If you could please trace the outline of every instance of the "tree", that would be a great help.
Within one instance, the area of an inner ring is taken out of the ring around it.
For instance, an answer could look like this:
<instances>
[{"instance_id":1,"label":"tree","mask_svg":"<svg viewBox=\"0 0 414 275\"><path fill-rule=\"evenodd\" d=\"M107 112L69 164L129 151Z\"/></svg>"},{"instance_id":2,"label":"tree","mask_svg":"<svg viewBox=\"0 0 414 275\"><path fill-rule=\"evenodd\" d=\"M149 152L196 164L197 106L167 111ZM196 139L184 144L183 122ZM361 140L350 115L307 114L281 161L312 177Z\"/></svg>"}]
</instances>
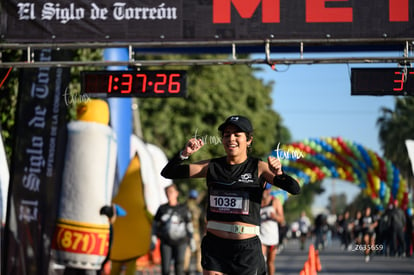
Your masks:
<instances>
[{"instance_id":1,"label":"tree","mask_svg":"<svg viewBox=\"0 0 414 275\"><path fill-rule=\"evenodd\" d=\"M289 130L283 125L280 115L272 109L272 83L265 83L254 76L255 69L247 65L175 66L152 67L139 69L182 69L188 71L188 98L147 98L138 100L140 121L145 141L155 144L162 148L169 158L179 150L190 137L195 136L203 139L207 144L205 148L193 157L194 160L204 159L223 154L220 134L217 129L218 125L227 117L234 114L246 115L251 119L255 129L252 155L265 158L277 145L289 142L290 136ZM0 100L2 132L10 158L12 149L14 117L18 84L17 85L18 75L14 70L11 80L6 87L11 91L2 92ZM93 70L98 69L91 67L72 67L69 93L68 120L73 119L76 114L77 98L80 98L80 79L79 75L81 70ZM85 61L90 60L102 60L102 50L86 49L78 49L76 53L75 60ZM181 56L173 55L147 56L135 56L135 60L165 60L168 65L168 59L178 60ZM21 59L24 53L20 51L8 54L8 59L15 61ZM226 57L213 55L198 55L190 58L195 59L213 59ZM3 61L7 58L3 54Z\"/></svg>"},{"instance_id":2,"label":"tree","mask_svg":"<svg viewBox=\"0 0 414 275\"><path fill-rule=\"evenodd\" d=\"M296 196L290 196L286 202L284 206L285 216L286 222L290 223L298 220L302 211L306 211L306 213L311 213L311 207L314 201L315 196L321 194L326 191L322 186L322 181L318 181L311 184L307 184L302 186L300 195Z\"/></svg>"},{"instance_id":3,"label":"tree","mask_svg":"<svg viewBox=\"0 0 414 275\"><path fill-rule=\"evenodd\" d=\"M329 211L330 209L331 214L334 214L343 213L346 208L347 204L347 198L346 193L342 193L338 194L333 194L328 197L328 204L326 207Z\"/></svg>"},{"instance_id":4,"label":"tree","mask_svg":"<svg viewBox=\"0 0 414 275\"><path fill-rule=\"evenodd\" d=\"M254 133L253 154L262 157L266 156L276 147L277 143L289 142L285 137L289 137L288 131L282 124L280 115L272 109L271 84L265 84L260 80L254 77L254 71L251 67L244 65L212 65L210 66L190 66L185 68L188 72L188 98L151 99L147 98L139 100L139 109L144 139L163 148L168 156L169 156L181 149L189 138L196 136L203 139L207 145L204 149L194 156L195 160L207 158L223 154L220 134L217 129L220 123L227 117L234 114L244 115L250 118L256 130Z\"/></svg>"},{"instance_id":5,"label":"tree","mask_svg":"<svg viewBox=\"0 0 414 275\"><path fill-rule=\"evenodd\" d=\"M7 159L10 160L11 156L12 152L11 145L13 141L13 131L15 119L15 110L17 102L18 86L18 71L12 68L8 75L9 68L5 69L2 69L2 77L4 81L2 86L0 88L0 122L1 138L3 138ZM2 54L2 60L5 62L9 62L18 60L22 52L18 51L5 50Z\"/></svg>"},{"instance_id":6,"label":"tree","mask_svg":"<svg viewBox=\"0 0 414 275\"><path fill-rule=\"evenodd\" d=\"M290 136L289 130L283 126L281 116L272 109L272 83L265 83L254 76L254 69L246 65L214 65L204 66L195 65L189 66L160 67L162 69L182 69L187 71L187 80L188 96L184 98L147 98L138 100L140 121L144 140L161 147L169 158L183 147L187 140L195 136L204 140L206 146L191 158L195 161L225 154L221 143L221 135L217 128L228 116L236 114L244 115L250 118L255 129L252 150L251 154L260 157L265 157L281 143L289 142ZM198 188L201 192L205 187L204 180L192 180L180 185L181 181L177 181L180 191L185 194L189 189ZM191 59L217 59L226 57L214 55L210 56L204 55L202 56L192 56ZM142 56L144 57L135 57L135 60L156 59L161 57ZM163 60L169 58L177 60L180 56L170 56L162 56ZM155 67L144 69L161 69Z\"/></svg>"},{"instance_id":7,"label":"tree","mask_svg":"<svg viewBox=\"0 0 414 275\"><path fill-rule=\"evenodd\" d=\"M393 162L400 170L402 174L406 176L408 182L413 181L413 176L411 168L411 164L408 155L407 149L405 144L405 140L410 139L414 139L414 121L413 117L414 113L414 97L398 97L395 102L395 106L394 110L385 107L381 109L382 115L377 119L377 124L379 127L379 136L381 147L384 152L384 156Z\"/></svg>"},{"instance_id":8,"label":"tree","mask_svg":"<svg viewBox=\"0 0 414 275\"><path fill-rule=\"evenodd\" d=\"M15 113L17 104L18 85L19 77L19 69L15 69L13 68L0 89L0 125L1 135L4 141L8 161L10 162L14 138ZM80 71L90 69L92 70L97 68L87 67L71 67L71 82L64 99L68 105L68 120L72 119L76 117L76 107L78 102L80 91ZM77 49L75 55L74 60L84 61L89 60L102 60L102 50L88 49ZM5 62L13 62L21 60L27 54L21 50L5 50L2 54L2 60Z\"/></svg>"},{"instance_id":9,"label":"tree","mask_svg":"<svg viewBox=\"0 0 414 275\"><path fill-rule=\"evenodd\" d=\"M362 210L369 206L370 207L373 209L377 209L377 205L373 202L371 198L366 195L362 192L356 196L351 203L349 203L345 210L349 210L351 214L351 216L355 217L355 213L358 211L364 211Z\"/></svg>"}]
</instances>

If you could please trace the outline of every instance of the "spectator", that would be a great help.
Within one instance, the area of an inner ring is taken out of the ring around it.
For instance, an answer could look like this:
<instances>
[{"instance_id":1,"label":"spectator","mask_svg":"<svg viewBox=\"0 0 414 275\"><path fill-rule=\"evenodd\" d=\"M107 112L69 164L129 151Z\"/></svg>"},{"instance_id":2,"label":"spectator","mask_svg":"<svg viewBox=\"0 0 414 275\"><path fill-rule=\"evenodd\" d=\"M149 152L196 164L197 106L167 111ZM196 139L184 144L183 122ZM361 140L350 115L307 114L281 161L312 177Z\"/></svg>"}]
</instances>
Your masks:
<instances>
[{"instance_id":1,"label":"spectator","mask_svg":"<svg viewBox=\"0 0 414 275\"><path fill-rule=\"evenodd\" d=\"M345 211L341 219L339 219L338 224L338 233L340 234L341 240L341 245L343 246L344 250L350 250L351 242L351 224L350 213L347 209L347 211Z\"/></svg>"},{"instance_id":2,"label":"spectator","mask_svg":"<svg viewBox=\"0 0 414 275\"><path fill-rule=\"evenodd\" d=\"M309 236L311 225L310 219L309 219L304 210L303 212L302 210L301 215L298 221L300 234L300 249L303 250L304 250L307 237Z\"/></svg>"},{"instance_id":3,"label":"spectator","mask_svg":"<svg viewBox=\"0 0 414 275\"><path fill-rule=\"evenodd\" d=\"M381 214L380 215L378 222L378 226L376 228L376 242L377 244L382 245L382 251L376 251L380 254L387 255L389 255L389 247L391 240L391 235L390 231L391 223L391 213L394 207L393 204L389 204L386 210Z\"/></svg>"},{"instance_id":4,"label":"spectator","mask_svg":"<svg viewBox=\"0 0 414 275\"><path fill-rule=\"evenodd\" d=\"M371 207L366 207L365 210L364 214L362 218L362 229L363 243L365 246L364 252L365 258L365 262L371 261L370 260L370 256L372 251L371 247L375 247L376 241L376 228L378 224L378 220L375 218L373 214L372 215Z\"/></svg>"},{"instance_id":5,"label":"spectator","mask_svg":"<svg viewBox=\"0 0 414 275\"><path fill-rule=\"evenodd\" d=\"M319 213L315 219L314 229L315 239L315 249L324 249L325 245L326 234L329 228L328 229L327 217L324 213Z\"/></svg>"},{"instance_id":6,"label":"spectator","mask_svg":"<svg viewBox=\"0 0 414 275\"><path fill-rule=\"evenodd\" d=\"M355 244L361 244L362 242L362 213L359 209L355 214L355 217L352 223L352 239L354 240Z\"/></svg>"},{"instance_id":7,"label":"spectator","mask_svg":"<svg viewBox=\"0 0 414 275\"><path fill-rule=\"evenodd\" d=\"M196 265L196 274L202 274L201 257L201 248L200 250L202 231L203 219L201 210L199 204L201 200L199 194L197 190L193 189L194 190L190 190L187 202L187 206L191 212L193 227L194 228L193 237L195 244L195 250L192 252L191 247L187 247L185 255L184 266L184 270L186 275L190 274L191 260L195 255Z\"/></svg>"},{"instance_id":8,"label":"spectator","mask_svg":"<svg viewBox=\"0 0 414 275\"><path fill-rule=\"evenodd\" d=\"M267 184L263 193L260 212L261 221L260 230L260 234L259 236L262 244L262 248L263 254L265 258L267 269L267 274L271 275L275 275L275 260L279 242L279 224L284 224L285 221L284 216L283 207L279 199L272 196L271 193L271 185Z\"/></svg>"},{"instance_id":9,"label":"spectator","mask_svg":"<svg viewBox=\"0 0 414 275\"><path fill-rule=\"evenodd\" d=\"M404 211L399 207L398 200L394 200L393 204L393 208L391 212L390 235L391 235L390 250L390 256L405 256L405 245L404 232L406 224L406 219Z\"/></svg>"},{"instance_id":10,"label":"spectator","mask_svg":"<svg viewBox=\"0 0 414 275\"><path fill-rule=\"evenodd\" d=\"M101 269L96 274L104 274L104 268L110 257L110 253L113 237L113 225L117 217L122 217L126 216L126 212L121 206L116 204L108 205L103 206L100 210L100 215L104 215L108 218L109 226L109 238L108 251L107 255L105 259L101 265ZM125 263L113 263L112 269L115 274L118 269L119 265L119 273L123 265L126 266L125 275L130 274L135 274L135 258L133 261L129 261Z\"/></svg>"},{"instance_id":11,"label":"spectator","mask_svg":"<svg viewBox=\"0 0 414 275\"><path fill-rule=\"evenodd\" d=\"M152 250L154 249L157 241L157 236L160 240L161 266L162 275L169 275L172 261L174 259L174 270L176 275L184 275L184 264L185 252L189 242L193 250L195 250L195 245L193 237L193 227L191 214L186 204L182 204L178 202L179 193L175 184L171 184L165 188L168 202L159 206L153 221L151 245Z\"/></svg>"},{"instance_id":12,"label":"spectator","mask_svg":"<svg viewBox=\"0 0 414 275\"><path fill-rule=\"evenodd\" d=\"M413 229L414 221L413 216L411 212L411 209L408 209L405 211L406 215L406 228L405 232L406 238L406 255L407 257L411 257L413 253L413 245L414 239L413 237L414 233Z\"/></svg>"}]
</instances>

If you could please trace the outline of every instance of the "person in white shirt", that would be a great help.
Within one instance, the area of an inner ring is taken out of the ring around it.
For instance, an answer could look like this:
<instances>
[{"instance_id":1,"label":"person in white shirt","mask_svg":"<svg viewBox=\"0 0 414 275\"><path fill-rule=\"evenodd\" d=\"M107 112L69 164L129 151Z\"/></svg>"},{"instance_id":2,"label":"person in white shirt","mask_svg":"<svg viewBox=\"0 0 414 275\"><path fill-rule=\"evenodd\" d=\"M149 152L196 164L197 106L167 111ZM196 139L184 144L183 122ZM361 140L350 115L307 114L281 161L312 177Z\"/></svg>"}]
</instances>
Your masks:
<instances>
[{"instance_id":1,"label":"person in white shirt","mask_svg":"<svg viewBox=\"0 0 414 275\"><path fill-rule=\"evenodd\" d=\"M309 234L310 229L311 225L310 219L307 216L305 211L302 211L301 213L301 217L300 217L298 222L299 224L299 229L301 233L300 238L300 247L302 251L304 249L306 240Z\"/></svg>"},{"instance_id":2,"label":"person in white shirt","mask_svg":"<svg viewBox=\"0 0 414 275\"><path fill-rule=\"evenodd\" d=\"M259 235L262 245L262 251L266 261L267 270L267 274L271 275L275 275L275 260L278 246L279 242L279 224L283 225L285 222L283 206L279 199L271 195L271 190L272 185L267 184L263 193L260 212L261 221L260 228L260 235Z\"/></svg>"}]
</instances>

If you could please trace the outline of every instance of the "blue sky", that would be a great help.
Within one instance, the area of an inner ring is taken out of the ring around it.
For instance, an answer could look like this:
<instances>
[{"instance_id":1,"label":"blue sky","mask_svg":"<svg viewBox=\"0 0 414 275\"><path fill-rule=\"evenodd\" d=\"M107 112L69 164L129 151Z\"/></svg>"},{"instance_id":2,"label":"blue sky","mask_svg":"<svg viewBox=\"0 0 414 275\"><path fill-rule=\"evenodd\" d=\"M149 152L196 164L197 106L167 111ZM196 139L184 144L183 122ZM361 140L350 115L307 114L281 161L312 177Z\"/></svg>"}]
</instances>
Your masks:
<instances>
[{"instance_id":1,"label":"blue sky","mask_svg":"<svg viewBox=\"0 0 414 275\"><path fill-rule=\"evenodd\" d=\"M273 100L273 108L282 116L284 125L290 130L293 141L299 141L307 138L338 137L356 142L382 155L378 138L378 129L376 122L381 113L380 108L385 107L393 109L395 97L391 96L351 96L350 77L352 67L397 67L396 64L323 64L319 65L276 65L276 72L266 65L256 65L264 70L256 75L266 82L274 81L272 96ZM332 185L337 193L348 192L350 199L360 191L360 189L348 183L335 180L335 184L329 179L323 183L327 191L323 195L318 196L316 204L326 206L327 198L332 192ZM377 56L401 56L402 53L364 53L364 55ZM271 58L286 58L287 55L272 55ZM345 55L359 57L362 53L349 53ZM290 58L299 57L294 55Z\"/></svg>"}]
</instances>

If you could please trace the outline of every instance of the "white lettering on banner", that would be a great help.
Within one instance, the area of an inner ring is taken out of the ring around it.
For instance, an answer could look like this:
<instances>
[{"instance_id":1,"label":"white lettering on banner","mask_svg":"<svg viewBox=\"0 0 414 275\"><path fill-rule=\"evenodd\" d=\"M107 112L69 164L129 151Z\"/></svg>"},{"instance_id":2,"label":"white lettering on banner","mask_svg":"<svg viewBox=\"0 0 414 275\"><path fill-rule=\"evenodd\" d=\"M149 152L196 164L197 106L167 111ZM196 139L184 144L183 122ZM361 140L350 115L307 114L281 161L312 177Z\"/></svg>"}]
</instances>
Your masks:
<instances>
[{"instance_id":1,"label":"white lettering on banner","mask_svg":"<svg viewBox=\"0 0 414 275\"><path fill-rule=\"evenodd\" d=\"M28 136L23 141L21 151L23 156L18 156L23 160L19 164L23 167L22 176L18 183L17 192L25 190L30 192L24 192L16 198L16 211L18 211L17 220L27 223L37 222L42 216L39 216L39 199L33 199L31 192L38 198L43 189L45 169L47 172L47 176L53 176L54 168L54 164L58 130L62 80L62 68L53 69L46 67L40 67L34 72L26 73L30 75L29 96L25 100L29 101L34 100L36 103L26 105L30 108L23 112L31 114L25 122ZM37 52L39 55L38 60L46 62L52 60L52 49L43 49ZM50 98L49 90L53 86L54 99L51 107L49 96ZM48 129L48 124L50 124L50 131L49 135L43 130ZM55 69L57 75L50 75ZM31 79L31 75L35 75L35 79ZM56 184L52 181L51 184Z\"/></svg>"},{"instance_id":2,"label":"white lettering on banner","mask_svg":"<svg viewBox=\"0 0 414 275\"><path fill-rule=\"evenodd\" d=\"M102 20L106 20L107 19L108 9L106 8L102 8L102 9L98 7L95 3L92 3L91 6L92 6L90 18L93 20L98 20L98 19Z\"/></svg>"},{"instance_id":3,"label":"white lettering on banner","mask_svg":"<svg viewBox=\"0 0 414 275\"><path fill-rule=\"evenodd\" d=\"M62 68L56 68L55 90L53 104L52 113L53 111L51 122L50 129L49 150L47 159L47 163L46 176L51 177L53 176L55 159L56 145L56 138L58 133L59 111L61 94L62 78L63 71Z\"/></svg>"},{"instance_id":4,"label":"white lettering on banner","mask_svg":"<svg viewBox=\"0 0 414 275\"><path fill-rule=\"evenodd\" d=\"M42 171L42 169L45 165L45 160L43 156L43 148L44 144L43 142L43 138L38 136L32 137L32 142L31 147L26 149L26 154L28 155L29 163L29 167L24 167L24 171L25 173L22 180L23 187L27 188L28 190L38 192L40 184L40 180L38 176Z\"/></svg>"},{"instance_id":5,"label":"white lettering on banner","mask_svg":"<svg viewBox=\"0 0 414 275\"><path fill-rule=\"evenodd\" d=\"M129 6L124 2L116 2L110 7L100 7L95 3L91 3L89 7L79 7L74 3L70 3L67 7L57 3L48 2L43 4L40 14L41 20L50 21L55 20L61 24L65 24L71 21L81 20L88 17L92 20L105 20L109 19L109 10L112 10L112 19L119 21L124 20L177 20L178 18L177 14L178 8L173 6L168 8L164 2L156 6L151 7L147 6ZM36 20L36 3L25 2L23 3L17 3L17 16L19 20Z\"/></svg>"},{"instance_id":6,"label":"white lettering on banner","mask_svg":"<svg viewBox=\"0 0 414 275\"><path fill-rule=\"evenodd\" d=\"M33 3L18 3L17 5L18 9L17 12L19 20L33 20L37 17L35 17L34 8L35 4Z\"/></svg>"},{"instance_id":7,"label":"white lettering on banner","mask_svg":"<svg viewBox=\"0 0 414 275\"><path fill-rule=\"evenodd\" d=\"M47 97L49 93L49 74L50 68L45 68L41 67L43 68L39 68L39 72L37 78L37 82L32 84L31 91L31 96L35 98L43 99ZM47 59L43 61L47 61L50 59Z\"/></svg>"},{"instance_id":8,"label":"white lettering on banner","mask_svg":"<svg viewBox=\"0 0 414 275\"><path fill-rule=\"evenodd\" d=\"M163 3L158 6L154 8L142 7L134 7L136 8L129 7L125 7L127 4L118 2L114 4L114 9L113 16L115 20L129 20L133 19L140 20L140 19L145 20L149 19L150 20L162 20L164 19L173 20L177 19L177 8L174 7L170 8L165 8Z\"/></svg>"},{"instance_id":9,"label":"white lettering on banner","mask_svg":"<svg viewBox=\"0 0 414 275\"><path fill-rule=\"evenodd\" d=\"M56 142L57 131L58 117L55 113L52 117L52 122L50 134L49 147L49 152L47 160L47 167L46 174L49 178L53 176L54 168L54 164L56 148L57 145Z\"/></svg>"},{"instance_id":10,"label":"white lettering on banner","mask_svg":"<svg viewBox=\"0 0 414 275\"><path fill-rule=\"evenodd\" d=\"M40 98L42 99L47 97L49 92L49 88L47 84L33 83L30 92L32 97Z\"/></svg>"},{"instance_id":11,"label":"white lettering on banner","mask_svg":"<svg viewBox=\"0 0 414 275\"><path fill-rule=\"evenodd\" d=\"M74 3L71 3L67 9L62 7L61 9L60 4L49 3L45 3L43 6L42 13L42 20L50 20L55 19L59 21L60 23L65 24L71 20L80 20L84 18L85 16L85 10L82 8L76 8Z\"/></svg>"},{"instance_id":12,"label":"white lettering on banner","mask_svg":"<svg viewBox=\"0 0 414 275\"><path fill-rule=\"evenodd\" d=\"M44 128L45 126L45 119L47 111L47 109L40 106L36 106L34 110L35 112L35 114L33 118L29 121L28 125L37 128Z\"/></svg>"}]
</instances>

